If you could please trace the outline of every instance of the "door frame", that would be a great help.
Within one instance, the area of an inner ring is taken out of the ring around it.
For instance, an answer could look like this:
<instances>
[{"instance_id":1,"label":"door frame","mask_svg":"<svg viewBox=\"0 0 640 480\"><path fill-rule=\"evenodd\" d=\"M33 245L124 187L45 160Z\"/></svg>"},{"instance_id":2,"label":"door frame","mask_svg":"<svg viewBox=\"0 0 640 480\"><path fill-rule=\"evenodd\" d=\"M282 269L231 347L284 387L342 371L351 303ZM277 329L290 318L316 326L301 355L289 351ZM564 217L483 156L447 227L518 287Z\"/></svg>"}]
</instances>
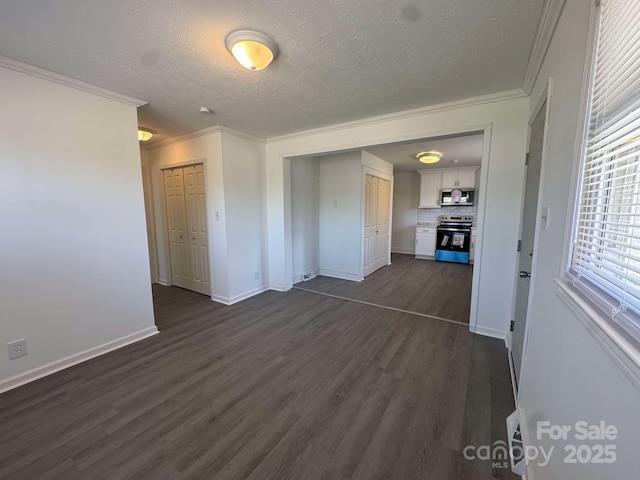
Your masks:
<instances>
[{"instance_id":1,"label":"door frame","mask_svg":"<svg viewBox=\"0 0 640 480\"><path fill-rule=\"evenodd\" d=\"M541 163L540 182L538 188L538 195L536 209L536 219L534 231L533 252L539 251L540 234L542 219L544 192L544 181L548 156L547 152L549 132L549 124L553 93L553 78L549 76L545 90L541 92L531 113L528 120L529 130L527 144L527 150L529 150L531 133L531 126L542 109L546 104ZM522 351L522 357L520 363L520 372L516 375L512 349L512 331L508 332L505 340L509 351L509 360L514 396L517 405L518 384L522 383L522 373L525 369L527 347L530 329L530 322L532 307L532 302L535 292L535 280L538 268L538 258L534 256L531 269L531 280L528 295ZM519 279L519 255L518 257L514 279L515 285L512 302L512 319L515 320L517 289L517 283ZM525 170L523 181L519 234L519 240L522 236L524 206L527 171Z\"/></svg>"},{"instance_id":2,"label":"door frame","mask_svg":"<svg viewBox=\"0 0 640 480\"><path fill-rule=\"evenodd\" d=\"M329 147L325 148L310 148L301 146L294 150L280 154L279 158L282 163L283 209L284 273L284 285L272 285L272 289L286 291L293 289L293 239L291 197L291 159L297 157L320 156L358 150L363 150L371 147L399 143L423 141L437 137L448 136L459 136L473 134L483 134L483 146L479 187L480 193L477 198L478 206L477 221L476 249L473 272L469 328L472 333L487 334L486 330L477 328L477 321L480 286L480 273L482 268L483 246L486 202L492 133L492 122L486 123L461 125L457 127L427 130L411 133L400 132L370 143L357 144L354 148L353 143L345 144L344 148Z\"/></svg>"},{"instance_id":3,"label":"door frame","mask_svg":"<svg viewBox=\"0 0 640 480\"><path fill-rule=\"evenodd\" d=\"M390 182L390 192L389 207L388 228L387 265L391 265L391 233L393 202L393 198L394 176L364 165L362 167L361 192L362 192L361 199L361 252L359 269L361 280L364 280L364 254L365 256L364 245L365 241L364 239L366 207L366 176L369 175L391 181Z\"/></svg>"},{"instance_id":4,"label":"door frame","mask_svg":"<svg viewBox=\"0 0 640 480\"><path fill-rule=\"evenodd\" d=\"M160 165L161 198L163 227L163 240L165 253L164 258L165 266L168 273L166 281L166 286L173 286L173 276L171 263L170 242L168 224L168 212L166 203L164 171L173 169L202 164L206 176L206 158L190 160ZM213 285L211 267L211 258L207 263L209 270L209 277L211 293L213 295ZM205 199L208 196L206 181L204 185L205 195ZM207 235L209 238L209 225L207 222ZM209 247L209 255L212 254Z\"/></svg>"}]
</instances>

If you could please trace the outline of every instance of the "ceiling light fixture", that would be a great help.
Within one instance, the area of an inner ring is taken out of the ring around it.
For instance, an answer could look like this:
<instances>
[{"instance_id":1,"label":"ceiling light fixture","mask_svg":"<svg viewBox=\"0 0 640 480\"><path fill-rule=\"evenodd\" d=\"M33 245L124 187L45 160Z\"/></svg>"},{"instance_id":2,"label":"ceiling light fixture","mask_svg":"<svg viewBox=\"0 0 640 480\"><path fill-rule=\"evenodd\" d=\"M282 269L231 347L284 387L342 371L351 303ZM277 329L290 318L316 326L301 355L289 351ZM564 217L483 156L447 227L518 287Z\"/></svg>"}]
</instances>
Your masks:
<instances>
[{"instance_id":1,"label":"ceiling light fixture","mask_svg":"<svg viewBox=\"0 0 640 480\"><path fill-rule=\"evenodd\" d=\"M245 30L241 30L230 33L226 39L226 46L240 64L247 69L254 71L259 71L265 68L278 56L279 50L277 44L271 39L265 35L254 31Z\"/></svg>"},{"instance_id":2,"label":"ceiling light fixture","mask_svg":"<svg viewBox=\"0 0 640 480\"><path fill-rule=\"evenodd\" d=\"M421 163L431 164L439 162L443 156L442 153L435 151L427 151L425 152L421 152L416 155L416 157Z\"/></svg>"},{"instance_id":3,"label":"ceiling light fixture","mask_svg":"<svg viewBox=\"0 0 640 480\"><path fill-rule=\"evenodd\" d=\"M156 132L150 129L139 127L138 132L138 140L144 142L145 142L152 138L152 137Z\"/></svg>"}]
</instances>

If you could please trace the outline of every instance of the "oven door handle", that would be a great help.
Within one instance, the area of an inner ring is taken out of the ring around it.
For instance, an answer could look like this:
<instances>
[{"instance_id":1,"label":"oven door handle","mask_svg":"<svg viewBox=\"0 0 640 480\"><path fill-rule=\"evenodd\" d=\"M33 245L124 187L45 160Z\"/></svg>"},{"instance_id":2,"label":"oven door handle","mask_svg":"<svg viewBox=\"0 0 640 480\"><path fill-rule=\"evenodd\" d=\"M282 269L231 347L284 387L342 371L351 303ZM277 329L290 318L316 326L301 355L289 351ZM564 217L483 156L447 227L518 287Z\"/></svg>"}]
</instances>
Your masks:
<instances>
[{"instance_id":1,"label":"oven door handle","mask_svg":"<svg viewBox=\"0 0 640 480\"><path fill-rule=\"evenodd\" d=\"M438 231L456 232L461 233L471 233L471 229L457 228L453 227L449 228L445 227L437 227Z\"/></svg>"}]
</instances>

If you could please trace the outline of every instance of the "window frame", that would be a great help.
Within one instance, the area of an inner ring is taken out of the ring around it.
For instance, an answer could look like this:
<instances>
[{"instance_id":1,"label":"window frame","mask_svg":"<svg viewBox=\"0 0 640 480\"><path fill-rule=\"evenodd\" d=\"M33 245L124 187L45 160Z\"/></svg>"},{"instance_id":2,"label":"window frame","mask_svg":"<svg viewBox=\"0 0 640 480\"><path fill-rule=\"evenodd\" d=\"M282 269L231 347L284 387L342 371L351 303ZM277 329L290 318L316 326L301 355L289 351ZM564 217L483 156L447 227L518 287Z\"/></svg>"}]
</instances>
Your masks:
<instances>
[{"instance_id":1,"label":"window frame","mask_svg":"<svg viewBox=\"0 0 640 480\"><path fill-rule=\"evenodd\" d=\"M640 388L640 316L631 311L628 315L616 315L615 321L611 314L611 305L613 298L604 287L595 282L586 275L579 275L573 266L573 252L579 225L579 218L582 199L582 187L586 152L589 135L589 123L591 111L592 90L595 79L595 59L598 43L598 29L601 11L599 1L591 1L591 12L582 82L578 124L575 142L572 178L569 193L570 206L567 210L566 226L561 267L556 283L558 287L557 295L574 314L638 388ZM577 281L584 278L588 281Z\"/></svg>"}]
</instances>

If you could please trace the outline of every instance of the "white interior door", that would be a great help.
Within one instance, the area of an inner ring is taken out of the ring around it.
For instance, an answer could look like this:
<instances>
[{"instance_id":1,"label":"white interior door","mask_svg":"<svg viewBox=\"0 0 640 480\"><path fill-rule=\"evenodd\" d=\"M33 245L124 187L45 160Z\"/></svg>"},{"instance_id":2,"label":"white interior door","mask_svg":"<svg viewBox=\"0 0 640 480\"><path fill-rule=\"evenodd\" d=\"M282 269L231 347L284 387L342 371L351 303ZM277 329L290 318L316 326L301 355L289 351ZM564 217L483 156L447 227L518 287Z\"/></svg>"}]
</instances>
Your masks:
<instances>
[{"instance_id":1,"label":"white interior door","mask_svg":"<svg viewBox=\"0 0 640 480\"><path fill-rule=\"evenodd\" d=\"M391 196L390 181L366 173L365 182L365 217L364 240L364 262L363 277L369 275L388 263L389 245L389 220Z\"/></svg>"},{"instance_id":2,"label":"white interior door","mask_svg":"<svg viewBox=\"0 0 640 480\"><path fill-rule=\"evenodd\" d=\"M190 255L188 241L186 212L183 171L181 168L164 170L164 185L167 214L167 225L169 240L172 281L173 285L188 289L192 288L190 268Z\"/></svg>"},{"instance_id":3,"label":"white interior door","mask_svg":"<svg viewBox=\"0 0 640 480\"><path fill-rule=\"evenodd\" d=\"M528 163L526 170L525 197L524 202L521 241L521 246L519 254L519 275L517 281L516 302L512 340L512 355L516 379L519 380L521 364L524 351L524 345L530 285L530 274L533 262L536 220L538 214L537 209L544 140L546 113L546 102L536 116L531 126L531 131L529 148Z\"/></svg>"},{"instance_id":4,"label":"white interior door","mask_svg":"<svg viewBox=\"0 0 640 480\"><path fill-rule=\"evenodd\" d=\"M389 219L390 195L390 181L382 178L377 178L378 182L377 195L376 222L376 231L375 229L376 240L375 244L376 246L374 271L384 266L388 263Z\"/></svg>"},{"instance_id":5,"label":"white interior door","mask_svg":"<svg viewBox=\"0 0 640 480\"><path fill-rule=\"evenodd\" d=\"M367 174L365 180L365 218L364 241L364 269L363 274L365 277L375 271L376 255L376 232L375 234L377 220L378 192L378 178L371 175Z\"/></svg>"},{"instance_id":6,"label":"white interior door","mask_svg":"<svg viewBox=\"0 0 640 480\"><path fill-rule=\"evenodd\" d=\"M180 167L163 170L167 224L169 241L172 285L195 291L209 296L211 292L208 253L208 236L206 220L206 210L204 176L204 167L202 164Z\"/></svg>"},{"instance_id":7,"label":"white interior door","mask_svg":"<svg viewBox=\"0 0 640 480\"><path fill-rule=\"evenodd\" d=\"M192 290L207 295L211 293L208 262L208 239L206 221L206 212L204 182L204 168L202 164L184 167L184 179L187 217L188 239L190 255Z\"/></svg>"}]
</instances>

